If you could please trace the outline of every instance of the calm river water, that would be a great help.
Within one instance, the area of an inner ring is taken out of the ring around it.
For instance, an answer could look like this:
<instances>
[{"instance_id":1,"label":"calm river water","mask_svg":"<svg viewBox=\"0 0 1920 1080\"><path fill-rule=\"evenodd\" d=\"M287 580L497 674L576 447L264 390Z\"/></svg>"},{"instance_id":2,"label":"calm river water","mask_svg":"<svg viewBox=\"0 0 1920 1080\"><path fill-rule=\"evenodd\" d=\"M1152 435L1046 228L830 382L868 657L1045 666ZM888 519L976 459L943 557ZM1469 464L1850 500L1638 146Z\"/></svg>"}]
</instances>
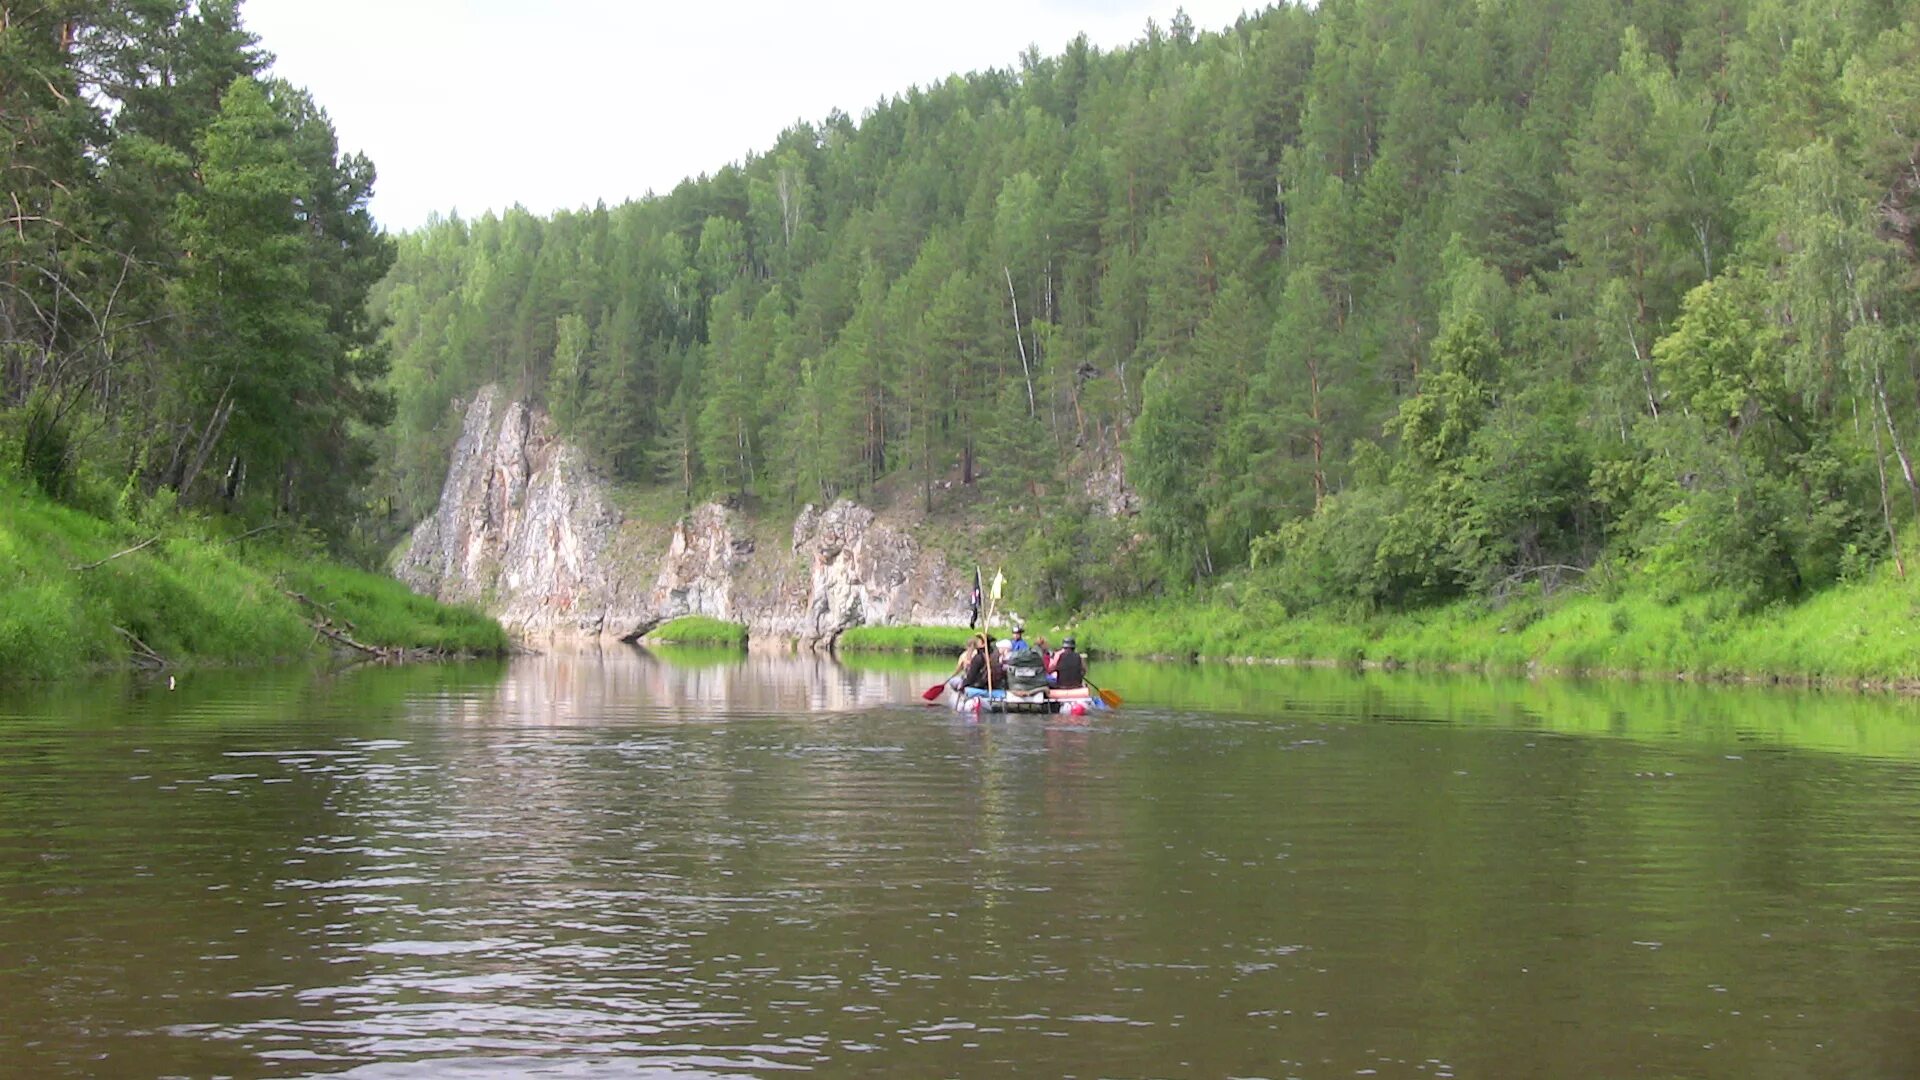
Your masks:
<instances>
[{"instance_id":1,"label":"calm river water","mask_svg":"<svg viewBox=\"0 0 1920 1080\"><path fill-rule=\"evenodd\" d=\"M1920 1075L1920 700L1646 685L1505 682L1270 668L1095 665L1130 707L1078 725L1030 717L972 723L918 701L939 672L923 664L614 650L481 665L349 672L193 673L178 686L122 680L0 697L0 1076L756 1076L785 1071L891 1076L1892 1077Z\"/></svg>"}]
</instances>

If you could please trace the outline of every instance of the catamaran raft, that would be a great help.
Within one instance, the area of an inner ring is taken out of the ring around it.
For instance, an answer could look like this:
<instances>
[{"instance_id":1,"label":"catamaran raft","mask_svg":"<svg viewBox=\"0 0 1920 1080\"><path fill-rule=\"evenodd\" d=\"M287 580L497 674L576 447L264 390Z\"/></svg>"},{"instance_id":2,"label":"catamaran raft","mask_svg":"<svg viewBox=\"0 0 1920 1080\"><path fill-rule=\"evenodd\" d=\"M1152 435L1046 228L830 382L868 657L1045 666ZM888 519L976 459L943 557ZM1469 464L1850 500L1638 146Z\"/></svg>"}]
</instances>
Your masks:
<instances>
[{"instance_id":1,"label":"catamaran raft","mask_svg":"<svg viewBox=\"0 0 1920 1080\"><path fill-rule=\"evenodd\" d=\"M1067 689L1047 688L1025 691L996 687L991 689L970 687L949 691L950 704L957 713L1056 713L1072 716L1083 716L1090 712L1110 708L1098 693L1086 687Z\"/></svg>"},{"instance_id":2,"label":"catamaran raft","mask_svg":"<svg viewBox=\"0 0 1920 1080\"><path fill-rule=\"evenodd\" d=\"M1083 716L1090 712L1119 706L1119 696L1084 683L1084 665L1069 649L1061 654L1072 661L1056 674L1046 655L1031 646L1010 653L1003 661L987 664L975 659L969 671L956 676L945 685L953 710L966 713L1041 713ZM962 679L977 683L983 680L987 685L964 685ZM1054 683L1069 680L1070 685L1062 688ZM1017 625L1014 631L1016 642L1021 634ZM925 695L931 700L934 692Z\"/></svg>"}]
</instances>

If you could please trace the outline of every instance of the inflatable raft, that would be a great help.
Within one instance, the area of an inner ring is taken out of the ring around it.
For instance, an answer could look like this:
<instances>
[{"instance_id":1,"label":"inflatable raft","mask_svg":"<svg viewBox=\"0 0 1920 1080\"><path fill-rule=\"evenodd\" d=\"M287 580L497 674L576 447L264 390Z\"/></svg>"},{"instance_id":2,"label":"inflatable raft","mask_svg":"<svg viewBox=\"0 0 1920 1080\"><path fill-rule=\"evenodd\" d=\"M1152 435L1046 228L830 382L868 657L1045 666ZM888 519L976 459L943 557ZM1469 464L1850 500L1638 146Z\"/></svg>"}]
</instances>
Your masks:
<instances>
[{"instance_id":1,"label":"inflatable raft","mask_svg":"<svg viewBox=\"0 0 1920 1080\"><path fill-rule=\"evenodd\" d=\"M991 690L971 688L950 692L949 697L954 711L966 713L1057 713L1081 717L1091 711L1104 710L1108 707L1091 688L1082 687L1071 689L1043 689L1023 692L997 688Z\"/></svg>"}]
</instances>

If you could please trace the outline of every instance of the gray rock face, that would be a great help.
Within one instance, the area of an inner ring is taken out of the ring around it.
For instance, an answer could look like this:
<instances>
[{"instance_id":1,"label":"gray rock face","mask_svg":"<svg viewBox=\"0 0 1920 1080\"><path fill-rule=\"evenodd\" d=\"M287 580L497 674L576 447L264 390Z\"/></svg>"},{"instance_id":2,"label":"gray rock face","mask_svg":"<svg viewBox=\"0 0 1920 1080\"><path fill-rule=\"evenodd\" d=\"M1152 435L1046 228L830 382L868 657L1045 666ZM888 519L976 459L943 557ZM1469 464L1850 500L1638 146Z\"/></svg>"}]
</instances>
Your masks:
<instances>
[{"instance_id":1,"label":"gray rock face","mask_svg":"<svg viewBox=\"0 0 1920 1080\"><path fill-rule=\"evenodd\" d=\"M1096 511L1108 517L1133 517L1141 511L1141 499L1126 478L1123 458L1116 451L1097 455L1085 478L1085 490Z\"/></svg>"},{"instance_id":2,"label":"gray rock face","mask_svg":"<svg viewBox=\"0 0 1920 1080\"><path fill-rule=\"evenodd\" d=\"M446 600L476 604L499 617L510 630L599 633L608 611L624 601L620 580L609 574L605 558L621 520L578 450L554 440L549 423L517 401L502 405L497 388L487 386L470 405L436 512L417 528L394 572L413 589Z\"/></svg>"},{"instance_id":3,"label":"gray rock face","mask_svg":"<svg viewBox=\"0 0 1920 1080\"><path fill-rule=\"evenodd\" d=\"M827 645L845 629L860 625L965 624L968 584L942 554L925 551L909 533L880 522L871 510L843 499L822 510L806 506L792 527L790 544L759 544L739 513L717 504L701 505L666 533L623 519L607 487L576 449L557 440L546 417L488 387L469 406L437 510L416 529L394 570L415 591L446 600L478 604L522 636L609 635L630 640L675 617L700 615L747 624L750 638Z\"/></svg>"},{"instance_id":4,"label":"gray rock face","mask_svg":"<svg viewBox=\"0 0 1920 1080\"><path fill-rule=\"evenodd\" d=\"M841 499L822 511L807 505L793 524L791 547L806 569L807 600L802 610L770 613L767 621L788 636L817 640L834 636L851 627L863 625L964 625L967 608L967 584L940 553L923 551L910 535L876 521L874 511ZM786 621L797 615L797 624Z\"/></svg>"},{"instance_id":5,"label":"gray rock face","mask_svg":"<svg viewBox=\"0 0 1920 1080\"><path fill-rule=\"evenodd\" d=\"M662 622L692 614L736 622L747 622L746 612L737 607L734 598L737 580L751 570L754 547L752 539L736 539L735 514L719 504L709 503L700 506L674 525L665 554L659 558L657 572L652 578L646 605L614 631L622 638L635 638Z\"/></svg>"}]
</instances>

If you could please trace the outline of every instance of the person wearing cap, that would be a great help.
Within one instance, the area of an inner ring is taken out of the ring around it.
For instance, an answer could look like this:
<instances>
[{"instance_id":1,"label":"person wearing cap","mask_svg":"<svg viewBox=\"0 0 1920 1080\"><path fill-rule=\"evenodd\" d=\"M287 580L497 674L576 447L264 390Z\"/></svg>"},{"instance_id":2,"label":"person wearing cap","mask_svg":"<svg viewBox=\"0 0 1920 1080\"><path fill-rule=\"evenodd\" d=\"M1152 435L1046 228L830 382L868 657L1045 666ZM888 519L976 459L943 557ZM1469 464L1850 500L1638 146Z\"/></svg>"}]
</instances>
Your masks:
<instances>
[{"instance_id":1,"label":"person wearing cap","mask_svg":"<svg viewBox=\"0 0 1920 1080\"><path fill-rule=\"evenodd\" d=\"M1028 650L1032 647L1024 638L1024 627L1020 624L1015 624L1012 629L1010 642L1008 648L1009 655L1017 654Z\"/></svg>"},{"instance_id":2,"label":"person wearing cap","mask_svg":"<svg viewBox=\"0 0 1920 1080\"><path fill-rule=\"evenodd\" d=\"M1074 636L1067 636L1062 641L1060 647L1052 656L1049 663L1049 671L1053 674L1056 687L1062 689L1076 689L1084 686L1086 666L1084 660L1075 649L1076 642Z\"/></svg>"}]
</instances>

